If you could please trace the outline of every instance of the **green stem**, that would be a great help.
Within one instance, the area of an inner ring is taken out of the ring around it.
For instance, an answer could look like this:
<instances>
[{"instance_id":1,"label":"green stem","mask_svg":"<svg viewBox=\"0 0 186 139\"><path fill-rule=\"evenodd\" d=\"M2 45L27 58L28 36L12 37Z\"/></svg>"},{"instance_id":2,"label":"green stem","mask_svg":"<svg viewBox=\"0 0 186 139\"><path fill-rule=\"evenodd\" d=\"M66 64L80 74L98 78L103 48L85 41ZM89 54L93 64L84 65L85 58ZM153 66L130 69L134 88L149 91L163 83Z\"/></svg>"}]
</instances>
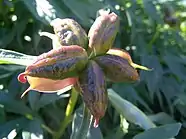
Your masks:
<instances>
[{"instance_id":1,"label":"green stem","mask_svg":"<svg viewBox=\"0 0 186 139\"><path fill-rule=\"evenodd\" d=\"M53 136L55 135L55 132L47 126L43 124L41 125L44 130L45 130Z\"/></svg>"},{"instance_id":2,"label":"green stem","mask_svg":"<svg viewBox=\"0 0 186 139\"><path fill-rule=\"evenodd\" d=\"M91 115L89 111L85 105L84 106L83 118L81 124L81 125L78 131L78 132L71 136L71 139L86 139L87 135L87 134L89 131L92 121Z\"/></svg>"},{"instance_id":3,"label":"green stem","mask_svg":"<svg viewBox=\"0 0 186 139\"><path fill-rule=\"evenodd\" d=\"M68 125L72 120L72 115L75 105L77 101L78 96L78 92L76 92L76 91L73 87L72 89L71 96L69 100L69 102L66 109L65 117L61 124L60 123L60 127L58 131L58 133L57 131L53 138L54 139L59 139L64 133L64 132Z\"/></svg>"}]
</instances>

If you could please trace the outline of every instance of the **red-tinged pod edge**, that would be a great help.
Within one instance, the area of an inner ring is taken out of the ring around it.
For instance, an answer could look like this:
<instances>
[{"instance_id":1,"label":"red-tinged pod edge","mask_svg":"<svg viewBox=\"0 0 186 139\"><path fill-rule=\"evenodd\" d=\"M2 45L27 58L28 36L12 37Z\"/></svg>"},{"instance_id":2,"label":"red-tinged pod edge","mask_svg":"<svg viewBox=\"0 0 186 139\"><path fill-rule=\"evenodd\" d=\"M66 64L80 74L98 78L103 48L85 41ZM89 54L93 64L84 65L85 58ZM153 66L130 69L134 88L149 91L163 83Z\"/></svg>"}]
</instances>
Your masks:
<instances>
[{"instance_id":1,"label":"red-tinged pod edge","mask_svg":"<svg viewBox=\"0 0 186 139\"><path fill-rule=\"evenodd\" d=\"M94 120L94 126L93 124L94 128L97 128L99 125L99 120L100 119L96 118Z\"/></svg>"},{"instance_id":2,"label":"red-tinged pod edge","mask_svg":"<svg viewBox=\"0 0 186 139\"><path fill-rule=\"evenodd\" d=\"M22 73L18 75L18 81L22 83L26 83L27 81L26 74L24 73Z\"/></svg>"}]
</instances>

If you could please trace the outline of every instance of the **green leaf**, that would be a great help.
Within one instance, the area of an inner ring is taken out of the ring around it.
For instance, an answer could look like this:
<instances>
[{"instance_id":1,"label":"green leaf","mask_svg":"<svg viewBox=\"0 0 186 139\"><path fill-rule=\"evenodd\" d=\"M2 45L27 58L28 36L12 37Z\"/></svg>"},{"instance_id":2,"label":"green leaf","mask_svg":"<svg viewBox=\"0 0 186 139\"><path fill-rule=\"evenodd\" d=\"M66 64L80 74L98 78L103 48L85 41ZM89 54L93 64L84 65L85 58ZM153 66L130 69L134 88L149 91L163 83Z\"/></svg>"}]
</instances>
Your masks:
<instances>
[{"instance_id":1,"label":"green leaf","mask_svg":"<svg viewBox=\"0 0 186 139\"><path fill-rule=\"evenodd\" d=\"M53 1L45 0L23 0L24 4L27 6L30 11L35 17L36 18L44 23L48 25L53 19L58 18L65 18L66 14L62 9L58 3L56 2L58 1L52 0Z\"/></svg>"},{"instance_id":2,"label":"green leaf","mask_svg":"<svg viewBox=\"0 0 186 139\"><path fill-rule=\"evenodd\" d=\"M7 110L7 111L15 113L24 115L32 113L32 112L29 107L26 106L23 102L24 101L18 101L12 98L8 95L6 94L0 93L0 104L4 106L5 110Z\"/></svg>"},{"instance_id":3,"label":"green leaf","mask_svg":"<svg viewBox=\"0 0 186 139\"><path fill-rule=\"evenodd\" d=\"M148 105L141 97L132 85L121 83L116 83L118 84L113 84L112 88L120 95L121 95L121 97L125 98L130 101L135 103L136 104L137 102L144 106L147 110L151 112L151 110Z\"/></svg>"},{"instance_id":4,"label":"green leaf","mask_svg":"<svg viewBox=\"0 0 186 139\"><path fill-rule=\"evenodd\" d=\"M179 57L169 53L170 54L166 54L163 58L166 63L171 71L172 71L172 73L176 75L181 79L185 80L186 79L185 76L185 68L183 64L183 61L185 60L183 60Z\"/></svg>"},{"instance_id":5,"label":"green leaf","mask_svg":"<svg viewBox=\"0 0 186 139\"><path fill-rule=\"evenodd\" d=\"M0 50L0 64L14 64L26 66L31 64L37 57L35 56L28 55L24 54L9 50L1 49Z\"/></svg>"},{"instance_id":6,"label":"green leaf","mask_svg":"<svg viewBox=\"0 0 186 139\"><path fill-rule=\"evenodd\" d=\"M142 56L142 63L143 65L147 65L147 67L154 69L150 72L142 71L140 71L140 78L143 82L143 80L147 83L147 87L149 91L151 94L151 99L153 99L154 93L155 92L159 89L159 86L158 86L163 74L163 70L161 65L159 61L157 56L155 55L146 55Z\"/></svg>"},{"instance_id":7,"label":"green leaf","mask_svg":"<svg viewBox=\"0 0 186 139\"><path fill-rule=\"evenodd\" d=\"M4 123L6 121L6 117L4 107L3 105L0 105L0 124Z\"/></svg>"},{"instance_id":8,"label":"green leaf","mask_svg":"<svg viewBox=\"0 0 186 139\"><path fill-rule=\"evenodd\" d=\"M31 121L30 120L27 127L25 128L24 129L22 133L22 138L25 139L41 139L45 138L43 136L43 131L41 126L42 122L38 119L35 119Z\"/></svg>"},{"instance_id":9,"label":"green leaf","mask_svg":"<svg viewBox=\"0 0 186 139\"><path fill-rule=\"evenodd\" d=\"M64 0L65 5L80 19L82 24L89 26L91 25L91 18L96 16L96 12L103 7L104 7L103 3L101 2L99 2L91 0ZM83 7L83 11L82 9Z\"/></svg>"},{"instance_id":10,"label":"green leaf","mask_svg":"<svg viewBox=\"0 0 186 139\"><path fill-rule=\"evenodd\" d=\"M19 132L21 129L22 128L28 123L28 120L27 119L22 117L22 118L17 119L9 121L4 124L0 125L0 137L1 139L5 137L8 137L9 133L13 130L16 130L16 132Z\"/></svg>"},{"instance_id":11,"label":"green leaf","mask_svg":"<svg viewBox=\"0 0 186 139\"><path fill-rule=\"evenodd\" d=\"M175 122L174 118L167 114L163 112L158 113L153 115L150 115L148 116L150 120L151 118L151 122L152 121L159 124L165 124L176 123L176 120Z\"/></svg>"},{"instance_id":12,"label":"green leaf","mask_svg":"<svg viewBox=\"0 0 186 139\"><path fill-rule=\"evenodd\" d=\"M163 24L163 20L162 22L161 17L156 9L155 5L154 5L152 0L143 0L144 10L148 16L159 23Z\"/></svg>"},{"instance_id":13,"label":"green leaf","mask_svg":"<svg viewBox=\"0 0 186 139\"><path fill-rule=\"evenodd\" d=\"M174 124L169 124L165 125L150 129L146 131L135 136L133 139L166 139L171 138L177 136L177 133L178 135L180 128L181 130L181 123L176 123Z\"/></svg>"},{"instance_id":14,"label":"green leaf","mask_svg":"<svg viewBox=\"0 0 186 139\"><path fill-rule=\"evenodd\" d=\"M13 40L16 34L16 28L13 28L13 29L9 31L5 34L1 35L0 33L1 40L0 44L0 48L6 48L8 44L10 44Z\"/></svg>"},{"instance_id":15,"label":"green leaf","mask_svg":"<svg viewBox=\"0 0 186 139\"><path fill-rule=\"evenodd\" d=\"M60 99L69 97L71 95L69 94L62 94L54 93L51 93L47 94L42 94L38 102L37 103L37 110L51 103L55 102L55 101Z\"/></svg>"},{"instance_id":16,"label":"green leaf","mask_svg":"<svg viewBox=\"0 0 186 139\"><path fill-rule=\"evenodd\" d=\"M144 114L144 113L131 103L128 101L122 98L115 92L111 89L108 89L108 93L109 99L116 110L122 115L123 115L124 118L129 121L140 126L141 127L146 130L157 126Z\"/></svg>"},{"instance_id":17,"label":"green leaf","mask_svg":"<svg viewBox=\"0 0 186 139\"><path fill-rule=\"evenodd\" d=\"M38 102L41 94L39 92L31 90L28 94L28 99L30 106L32 110L37 111L38 109L37 110L38 106Z\"/></svg>"}]
</instances>

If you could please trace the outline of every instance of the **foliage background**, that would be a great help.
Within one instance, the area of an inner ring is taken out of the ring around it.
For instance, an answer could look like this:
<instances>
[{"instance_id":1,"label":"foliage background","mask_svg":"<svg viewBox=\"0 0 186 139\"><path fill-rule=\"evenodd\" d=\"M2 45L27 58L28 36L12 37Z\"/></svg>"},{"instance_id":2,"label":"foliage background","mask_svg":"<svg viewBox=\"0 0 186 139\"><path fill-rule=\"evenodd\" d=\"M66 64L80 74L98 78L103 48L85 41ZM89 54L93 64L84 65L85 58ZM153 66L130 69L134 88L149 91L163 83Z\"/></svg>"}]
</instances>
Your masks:
<instances>
[{"instance_id":1,"label":"foliage background","mask_svg":"<svg viewBox=\"0 0 186 139\"><path fill-rule=\"evenodd\" d=\"M119 15L121 22L120 29L114 47L122 48L128 50L132 57L134 62L154 69L150 72L144 71L139 71L141 79L140 82L133 84L119 83L121 84L109 84L108 88L112 88L111 93L114 91L122 97L121 101L113 100L109 104L105 117L101 120L100 127L96 129L91 129L88 138L105 139L132 139L147 139L151 138L162 139L174 137L178 139L182 139L186 138L186 71L185 63L186 43L186 15L185 11L186 5L184 0L98 0L35 0L0 0L0 48L11 50L31 55L38 55L51 49L51 41L47 38L39 36L38 32L43 31L54 32L49 25L50 21L56 17L65 18L69 17L74 19L82 25L87 32L95 19L98 10L102 8L110 9ZM65 116L65 112L71 92L64 93L60 95L54 94L40 94L34 91L30 92L26 98L20 99L20 95L29 85L21 85L17 80L17 75L24 70L24 66L12 65L0 65L0 138L14 136L18 139L22 138L27 139L43 138L48 139L52 138L63 126L63 121ZM73 123L68 125L61 138L65 139L70 138L71 133L75 131L80 123L82 111L81 106L82 102L79 96L75 109L75 114L71 116ZM146 127L150 121L154 122L158 126L165 125L157 128L153 131ZM144 112L136 112L134 105ZM165 10L168 7L170 14ZM147 116L150 119L142 119ZM133 104L128 105L129 101Z\"/></svg>"}]
</instances>

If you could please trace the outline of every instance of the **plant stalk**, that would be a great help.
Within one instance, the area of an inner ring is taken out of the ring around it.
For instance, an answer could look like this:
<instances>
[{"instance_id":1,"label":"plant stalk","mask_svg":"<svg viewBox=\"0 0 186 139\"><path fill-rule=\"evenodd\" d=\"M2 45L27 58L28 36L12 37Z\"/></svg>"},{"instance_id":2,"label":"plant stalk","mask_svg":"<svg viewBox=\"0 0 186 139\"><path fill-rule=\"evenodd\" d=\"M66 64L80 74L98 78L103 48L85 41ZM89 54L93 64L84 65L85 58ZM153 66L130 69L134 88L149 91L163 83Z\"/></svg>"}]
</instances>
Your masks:
<instances>
[{"instance_id":1,"label":"plant stalk","mask_svg":"<svg viewBox=\"0 0 186 139\"><path fill-rule=\"evenodd\" d=\"M65 117L63 121L61 122L60 127L58 131L54 136L53 139L60 139L60 138L64 133L65 130L69 124L72 120L72 114L78 98L78 92L76 92L75 88L72 88L71 96L68 103L65 114Z\"/></svg>"}]
</instances>

